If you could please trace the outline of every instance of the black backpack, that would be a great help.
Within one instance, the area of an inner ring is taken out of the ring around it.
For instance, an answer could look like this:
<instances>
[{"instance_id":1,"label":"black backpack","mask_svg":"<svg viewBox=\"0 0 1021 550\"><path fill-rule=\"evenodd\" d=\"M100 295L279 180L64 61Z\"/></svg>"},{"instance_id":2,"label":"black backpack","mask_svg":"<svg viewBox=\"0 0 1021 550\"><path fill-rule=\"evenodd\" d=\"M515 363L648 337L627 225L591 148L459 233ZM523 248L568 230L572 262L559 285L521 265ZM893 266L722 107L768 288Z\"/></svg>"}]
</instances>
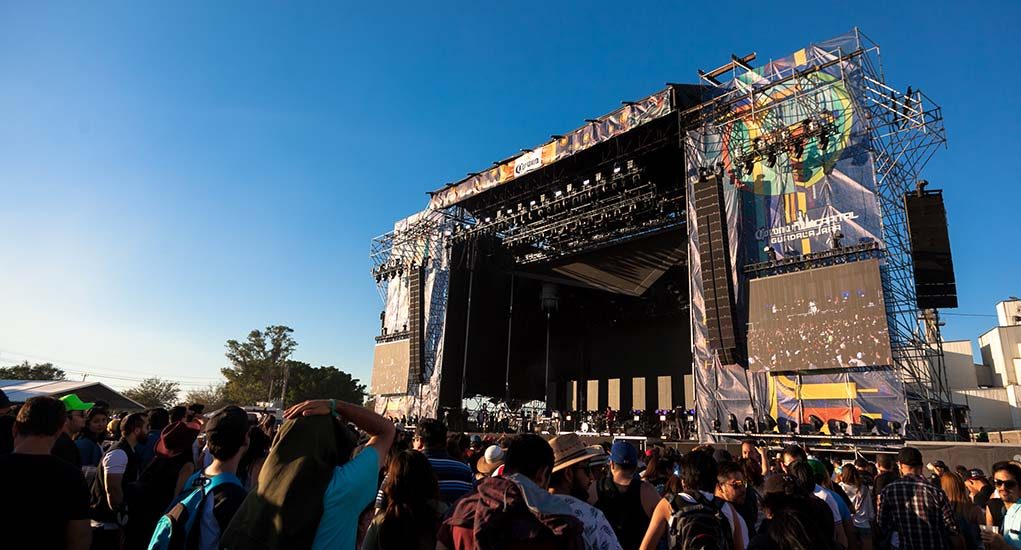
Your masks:
<instances>
[{"instance_id":1,"label":"black backpack","mask_svg":"<svg viewBox=\"0 0 1021 550\"><path fill-rule=\"evenodd\" d=\"M726 502L718 498L709 501L699 492L694 494L684 493L694 499L694 503L688 501L680 495L667 495L673 511L669 523L669 550L731 550L733 545L733 537L730 524L722 509Z\"/></svg>"}]
</instances>

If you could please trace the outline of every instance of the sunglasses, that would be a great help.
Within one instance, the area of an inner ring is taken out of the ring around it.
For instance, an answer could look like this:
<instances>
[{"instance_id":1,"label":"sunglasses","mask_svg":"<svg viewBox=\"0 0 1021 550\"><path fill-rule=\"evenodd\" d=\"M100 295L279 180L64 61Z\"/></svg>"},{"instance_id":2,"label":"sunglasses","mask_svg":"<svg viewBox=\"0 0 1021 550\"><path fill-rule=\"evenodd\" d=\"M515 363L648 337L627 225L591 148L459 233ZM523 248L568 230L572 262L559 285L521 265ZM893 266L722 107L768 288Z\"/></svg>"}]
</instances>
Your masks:
<instances>
[{"instance_id":1,"label":"sunglasses","mask_svg":"<svg viewBox=\"0 0 1021 550\"><path fill-rule=\"evenodd\" d=\"M1013 489L1018 486L1018 482L1014 480L1006 480L994 479L993 482L994 486L998 488L1002 486L1007 489Z\"/></svg>"}]
</instances>

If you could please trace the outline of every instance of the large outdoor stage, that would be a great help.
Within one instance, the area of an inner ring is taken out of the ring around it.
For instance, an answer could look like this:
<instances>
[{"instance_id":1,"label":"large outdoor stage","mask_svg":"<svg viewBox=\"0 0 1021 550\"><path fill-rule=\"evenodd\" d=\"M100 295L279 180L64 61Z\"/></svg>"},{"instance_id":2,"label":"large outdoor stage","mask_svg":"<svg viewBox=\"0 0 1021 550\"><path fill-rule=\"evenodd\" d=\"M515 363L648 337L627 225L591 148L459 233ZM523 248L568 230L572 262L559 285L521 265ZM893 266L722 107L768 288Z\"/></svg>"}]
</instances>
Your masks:
<instances>
[{"instance_id":1,"label":"large outdoor stage","mask_svg":"<svg viewBox=\"0 0 1021 550\"><path fill-rule=\"evenodd\" d=\"M513 418L517 426L561 424L568 416L606 423L594 410L634 420L629 429L665 418L691 420L669 434L708 441L753 436L777 441L804 438L886 442L904 437L953 438L967 412L952 406L943 365L937 308L957 305L941 195L915 183L923 164L945 140L940 110L921 91L889 87L878 69L879 48L857 30L761 65L751 53L699 74L697 84L674 84L641 100L623 102L619 109L432 192L426 210L400 221L372 244L373 273L384 302L371 386L378 411L393 416L441 416L472 429Z\"/></svg>"}]
</instances>

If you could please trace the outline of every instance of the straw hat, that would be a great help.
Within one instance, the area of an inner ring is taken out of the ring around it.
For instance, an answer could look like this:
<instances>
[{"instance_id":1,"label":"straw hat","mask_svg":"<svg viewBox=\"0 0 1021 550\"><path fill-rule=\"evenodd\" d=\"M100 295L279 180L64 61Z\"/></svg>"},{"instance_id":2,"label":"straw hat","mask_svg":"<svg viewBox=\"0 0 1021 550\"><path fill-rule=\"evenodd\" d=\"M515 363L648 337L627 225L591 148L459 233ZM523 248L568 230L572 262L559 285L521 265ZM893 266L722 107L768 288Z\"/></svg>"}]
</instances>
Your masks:
<instances>
[{"instance_id":1,"label":"straw hat","mask_svg":"<svg viewBox=\"0 0 1021 550\"><path fill-rule=\"evenodd\" d=\"M586 446L582 439L576 434L572 433L568 433L556 437L548 441L554 452L554 462L553 473L578 463L591 460L592 458L605 455L601 448L598 448Z\"/></svg>"},{"instance_id":2,"label":"straw hat","mask_svg":"<svg viewBox=\"0 0 1021 550\"><path fill-rule=\"evenodd\" d=\"M504 464L505 459L504 450L497 445L492 445L486 449L483 457L479 459L476 466L479 473L489 476L495 470Z\"/></svg>"}]
</instances>

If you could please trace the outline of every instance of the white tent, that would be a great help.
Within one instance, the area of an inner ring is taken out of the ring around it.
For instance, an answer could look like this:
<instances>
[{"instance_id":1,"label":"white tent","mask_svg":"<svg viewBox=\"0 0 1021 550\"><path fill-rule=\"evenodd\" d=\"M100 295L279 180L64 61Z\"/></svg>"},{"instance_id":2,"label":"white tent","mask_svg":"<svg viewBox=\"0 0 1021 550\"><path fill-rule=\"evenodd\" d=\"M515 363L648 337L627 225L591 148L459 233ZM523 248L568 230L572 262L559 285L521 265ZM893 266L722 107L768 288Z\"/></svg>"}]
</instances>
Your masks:
<instances>
[{"instance_id":1,"label":"white tent","mask_svg":"<svg viewBox=\"0 0 1021 550\"><path fill-rule=\"evenodd\" d=\"M143 410L144 406L128 398L119 392L100 382L75 381L31 380L0 380L0 387L5 393L10 401L17 403L23 402L32 397L41 396L50 396L58 398L74 393L84 402L93 402L100 400L107 402L112 410Z\"/></svg>"}]
</instances>

